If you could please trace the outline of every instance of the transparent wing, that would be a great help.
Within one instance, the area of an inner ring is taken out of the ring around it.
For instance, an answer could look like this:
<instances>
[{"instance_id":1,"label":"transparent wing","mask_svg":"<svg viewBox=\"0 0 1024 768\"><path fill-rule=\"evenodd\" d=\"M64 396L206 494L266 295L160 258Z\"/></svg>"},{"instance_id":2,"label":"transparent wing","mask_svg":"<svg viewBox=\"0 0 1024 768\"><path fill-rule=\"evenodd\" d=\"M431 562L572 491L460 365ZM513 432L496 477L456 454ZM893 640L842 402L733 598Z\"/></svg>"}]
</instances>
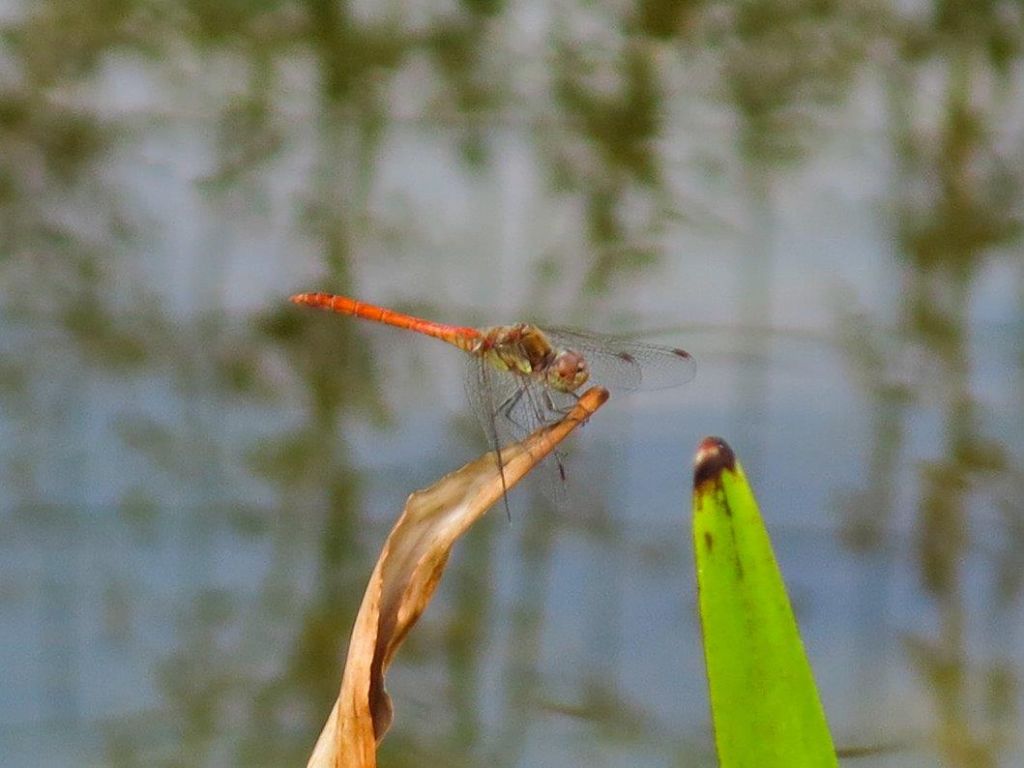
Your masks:
<instances>
[{"instance_id":1,"label":"transparent wing","mask_svg":"<svg viewBox=\"0 0 1024 768\"><path fill-rule=\"evenodd\" d=\"M465 392L474 415L485 433L489 450L496 450L501 443L503 436L499 435L494 414L501 394L494 389L498 382L492 381L491 371L479 357L468 357L465 372Z\"/></svg>"},{"instance_id":2,"label":"transparent wing","mask_svg":"<svg viewBox=\"0 0 1024 768\"><path fill-rule=\"evenodd\" d=\"M497 371L480 358L469 358L465 380L467 395L472 408L487 436L489 447L493 450L508 443L521 441L538 428L556 421L564 416L576 401L576 395L551 391L536 380L509 372ZM551 460L544 462L540 487L548 498L560 505L564 504L565 494L564 484L565 470L561 452L556 452Z\"/></svg>"},{"instance_id":3,"label":"transparent wing","mask_svg":"<svg viewBox=\"0 0 1024 768\"><path fill-rule=\"evenodd\" d=\"M596 334L570 329L557 328L545 331L556 346L576 351L584 355L590 369L590 383L611 389L628 390L648 390L668 388L684 384L692 380L696 373L696 360L687 352L679 348L646 343L626 338Z\"/></svg>"},{"instance_id":4,"label":"transparent wing","mask_svg":"<svg viewBox=\"0 0 1024 768\"><path fill-rule=\"evenodd\" d=\"M538 428L558 420L570 409L577 399L574 395L552 391L534 379L510 372L496 370L480 358L470 357L465 379L467 396L474 412L485 432L492 448L509 441L520 441Z\"/></svg>"}]
</instances>

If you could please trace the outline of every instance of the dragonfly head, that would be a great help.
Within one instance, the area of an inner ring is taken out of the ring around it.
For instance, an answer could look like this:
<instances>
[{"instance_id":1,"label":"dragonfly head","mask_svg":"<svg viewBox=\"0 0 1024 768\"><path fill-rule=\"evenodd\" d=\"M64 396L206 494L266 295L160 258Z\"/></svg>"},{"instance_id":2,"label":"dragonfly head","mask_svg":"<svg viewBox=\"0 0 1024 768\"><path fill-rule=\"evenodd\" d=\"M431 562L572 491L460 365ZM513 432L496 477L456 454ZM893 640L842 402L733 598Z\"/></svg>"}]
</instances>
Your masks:
<instances>
[{"instance_id":1,"label":"dragonfly head","mask_svg":"<svg viewBox=\"0 0 1024 768\"><path fill-rule=\"evenodd\" d=\"M583 354L570 350L561 350L555 356L547 369L547 384L553 389L563 392L574 392L589 379L589 369Z\"/></svg>"}]
</instances>

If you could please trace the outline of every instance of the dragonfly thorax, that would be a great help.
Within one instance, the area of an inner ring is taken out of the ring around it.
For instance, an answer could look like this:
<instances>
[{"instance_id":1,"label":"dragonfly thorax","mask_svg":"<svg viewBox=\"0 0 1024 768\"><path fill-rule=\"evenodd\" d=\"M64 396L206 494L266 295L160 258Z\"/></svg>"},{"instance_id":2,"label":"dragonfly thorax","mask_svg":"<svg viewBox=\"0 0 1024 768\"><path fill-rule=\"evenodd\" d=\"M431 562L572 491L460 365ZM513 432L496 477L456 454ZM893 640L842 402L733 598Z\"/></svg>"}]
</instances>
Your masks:
<instances>
[{"instance_id":1,"label":"dragonfly thorax","mask_svg":"<svg viewBox=\"0 0 1024 768\"><path fill-rule=\"evenodd\" d=\"M553 390L564 392L574 392L589 379L589 368L583 355L573 350L555 347L545 333L531 324L522 323L510 326L499 326L487 329L471 352L483 356L493 367L537 379Z\"/></svg>"}]
</instances>

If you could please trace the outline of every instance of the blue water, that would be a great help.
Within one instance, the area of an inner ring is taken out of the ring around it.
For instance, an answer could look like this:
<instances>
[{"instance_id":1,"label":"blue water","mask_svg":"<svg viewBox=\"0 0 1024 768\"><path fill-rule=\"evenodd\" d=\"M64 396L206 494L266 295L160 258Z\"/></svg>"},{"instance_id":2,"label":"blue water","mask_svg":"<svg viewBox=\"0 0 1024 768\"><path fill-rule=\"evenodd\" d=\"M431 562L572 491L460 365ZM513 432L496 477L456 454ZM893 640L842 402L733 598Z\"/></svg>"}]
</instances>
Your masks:
<instances>
[{"instance_id":1,"label":"blue water","mask_svg":"<svg viewBox=\"0 0 1024 768\"><path fill-rule=\"evenodd\" d=\"M144 23L145 3L129 3L124 30L52 1L6 6L0 20L0 216L0 765L278 765L304 762L337 693L349 630L380 547L408 495L475 457L487 446L466 411L460 353L430 340L291 307L294 290L331 289L464 325L534 319L683 345L699 360L697 380L681 388L626 396L617 394L571 441L566 502L557 506L530 480L460 541L437 595L388 673L397 719L381 748L382 765L638 766L715 765L690 546L691 457L704 435L724 436L746 467L771 533L838 745L889 747L851 766L1021 766L1024 613L1021 600L1024 432L1024 268L1016 226L1023 178L1019 56L1004 71L984 53L953 49L980 41L925 4L898 10L930 33L805 8L742 25L744 11L696 5L675 20L668 39L639 31L620 12L568 5L565 25L548 9L515 2L482 16L462 4L447 22L420 8L406 23L453 36L376 34L367 17L353 16L358 41L314 34L305 5L223 9L168 28ZM619 47L625 28L656 76L658 136L641 136L644 87ZM608 98L623 82L639 88L625 118ZM476 43L445 66L433 57L463 34ZM350 89L329 76L336 62L359 73ZM460 88L475 82L492 101L459 101ZM757 155L751 137L781 141L775 154ZM387 39L409 49L380 62ZM130 31L152 27L156 49ZM653 183L638 156L653 151ZM923 38L935 49L901 57Z\"/></svg>"}]
</instances>

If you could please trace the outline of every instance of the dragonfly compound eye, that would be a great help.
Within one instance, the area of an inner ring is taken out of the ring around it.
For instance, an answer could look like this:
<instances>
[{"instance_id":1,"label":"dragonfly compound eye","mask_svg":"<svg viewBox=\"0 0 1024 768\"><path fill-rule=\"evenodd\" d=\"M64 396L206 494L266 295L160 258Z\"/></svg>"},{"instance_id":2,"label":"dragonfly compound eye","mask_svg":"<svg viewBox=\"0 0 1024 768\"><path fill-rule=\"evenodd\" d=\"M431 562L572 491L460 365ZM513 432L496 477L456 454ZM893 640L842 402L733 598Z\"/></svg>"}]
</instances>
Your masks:
<instances>
[{"instance_id":1,"label":"dragonfly compound eye","mask_svg":"<svg viewBox=\"0 0 1024 768\"><path fill-rule=\"evenodd\" d=\"M579 353L569 350L563 350L555 358L550 367L549 384L560 391L573 392L585 383L589 377L589 371L585 358Z\"/></svg>"}]
</instances>

